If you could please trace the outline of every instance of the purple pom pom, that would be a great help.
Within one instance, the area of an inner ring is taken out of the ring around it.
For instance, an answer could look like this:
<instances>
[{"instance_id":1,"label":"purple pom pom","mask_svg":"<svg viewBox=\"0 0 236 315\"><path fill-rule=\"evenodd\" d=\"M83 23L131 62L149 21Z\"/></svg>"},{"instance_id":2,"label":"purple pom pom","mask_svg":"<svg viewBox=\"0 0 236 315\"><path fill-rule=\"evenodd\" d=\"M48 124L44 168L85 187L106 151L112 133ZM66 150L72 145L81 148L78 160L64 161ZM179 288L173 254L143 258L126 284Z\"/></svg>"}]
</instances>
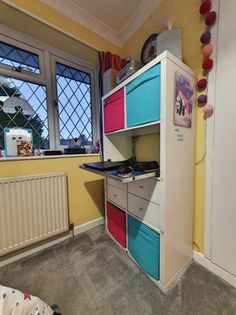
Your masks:
<instances>
[{"instance_id":1,"label":"purple pom pom","mask_svg":"<svg viewBox=\"0 0 236 315\"><path fill-rule=\"evenodd\" d=\"M208 30L207 32L204 32L201 36L200 40L202 44L208 44L210 42L211 38L211 34Z\"/></svg>"},{"instance_id":2,"label":"purple pom pom","mask_svg":"<svg viewBox=\"0 0 236 315\"><path fill-rule=\"evenodd\" d=\"M205 95L200 95L198 98L198 102L199 106L202 106L206 104L207 100L207 96Z\"/></svg>"}]
</instances>

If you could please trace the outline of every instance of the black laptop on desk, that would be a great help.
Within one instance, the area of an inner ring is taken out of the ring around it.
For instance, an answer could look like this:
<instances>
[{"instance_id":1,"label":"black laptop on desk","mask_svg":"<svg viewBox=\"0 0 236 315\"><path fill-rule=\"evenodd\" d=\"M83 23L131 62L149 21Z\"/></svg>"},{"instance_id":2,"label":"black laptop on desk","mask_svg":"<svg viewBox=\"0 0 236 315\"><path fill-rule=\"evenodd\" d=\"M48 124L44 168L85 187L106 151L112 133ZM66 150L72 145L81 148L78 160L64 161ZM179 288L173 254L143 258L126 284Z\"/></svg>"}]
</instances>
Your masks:
<instances>
[{"instance_id":1,"label":"black laptop on desk","mask_svg":"<svg viewBox=\"0 0 236 315\"><path fill-rule=\"evenodd\" d=\"M121 166L127 165L127 161L113 161L115 162L109 161L105 161L103 162L86 163L82 164L86 167L103 171L116 169L120 167Z\"/></svg>"}]
</instances>

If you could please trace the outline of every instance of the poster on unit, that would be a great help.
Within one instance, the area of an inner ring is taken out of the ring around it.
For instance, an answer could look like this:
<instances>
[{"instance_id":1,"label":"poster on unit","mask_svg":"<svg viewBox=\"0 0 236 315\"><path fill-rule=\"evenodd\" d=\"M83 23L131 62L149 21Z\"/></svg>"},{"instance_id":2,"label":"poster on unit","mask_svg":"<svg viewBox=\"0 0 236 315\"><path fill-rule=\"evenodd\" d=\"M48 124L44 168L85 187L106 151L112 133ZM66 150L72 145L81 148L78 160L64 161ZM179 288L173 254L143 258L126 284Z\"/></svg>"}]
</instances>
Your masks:
<instances>
[{"instance_id":1,"label":"poster on unit","mask_svg":"<svg viewBox=\"0 0 236 315\"><path fill-rule=\"evenodd\" d=\"M193 87L191 84L190 80L189 80L180 73L176 71L176 90L175 94L174 115L174 124L180 126L191 128L192 124L192 119L193 97Z\"/></svg>"}]
</instances>

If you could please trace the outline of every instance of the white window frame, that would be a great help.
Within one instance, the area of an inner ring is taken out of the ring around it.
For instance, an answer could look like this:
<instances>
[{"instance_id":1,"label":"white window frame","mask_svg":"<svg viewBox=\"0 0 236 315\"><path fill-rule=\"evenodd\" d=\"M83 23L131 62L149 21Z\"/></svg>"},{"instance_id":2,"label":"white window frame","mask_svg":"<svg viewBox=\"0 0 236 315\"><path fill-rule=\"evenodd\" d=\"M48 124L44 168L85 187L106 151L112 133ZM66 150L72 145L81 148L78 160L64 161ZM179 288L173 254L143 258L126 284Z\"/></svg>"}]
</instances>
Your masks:
<instances>
[{"instance_id":1,"label":"white window frame","mask_svg":"<svg viewBox=\"0 0 236 315\"><path fill-rule=\"evenodd\" d=\"M57 92L56 71L56 64L57 62L76 69L79 71L82 71L89 74L91 79L91 91L95 91L96 87L95 86L95 74L93 70L86 67L85 67L77 62L76 63L76 59L70 60L65 59L54 55L52 55L51 58L52 69L52 73L54 80L52 81L56 83L54 84L53 88L54 102L55 111L54 116L55 114L55 122L57 122L56 128L55 129L57 142L56 143L56 147L61 149L65 147L60 145L60 138L59 123L59 119L56 118L59 117L57 102L58 103L57 96ZM92 123L92 127L93 143L94 141L95 143L97 134L96 123L97 120L95 106L95 93L91 93L91 107Z\"/></svg>"},{"instance_id":2,"label":"white window frame","mask_svg":"<svg viewBox=\"0 0 236 315\"><path fill-rule=\"evenodd\" d=\"M56 62L59 62L90 74L91 76L91 92L92 118L92 124L93 142L95 143L99 138L99 112L100 104L99 91L97 77L97 70L95 66L77 57L53 47L21 33L0 24L0 41L28 51L37 54L39 57L40 74L37 74L22 70L20 73L12 69L11 66L0 64L0 74L16 78L17 79L29 81L33 83L41 84L46 86L47 109L49 140L50 150L61 149L59 135L59 119L55 102L57 100L56 87L56 81L55 66ZM50 71L46 71L46 69L50 69ZM95 106L95 102L97 102L97 106Z\"/></svg>"},{"instance_id":3,"label":"white window frame","mask_svg":"<svg viewBox=\"0 0 236 315\"><path fill-rule=\"evenodd\" d=\"M25 74L27 77L29 74L30 78L32 75L32 78L45 79L45 71L44 60L43 51L40 49L36 48L32 45L28 45L12 38L4 35L0 33L0 41L7 44L11 45L17 48L22 49L34 54L38 55L39 59L39 69L40 73L39 74L28 71L22 69L20 73L19 71L18 73ZM8 70L11 74L12 70L13 72L17 72L12 69L13 67L9 65L1 64L0 63L1 68L1 72L4 68L7 74ZM0 27L0 31L1 33L1 29Z\"/></svg>"}]
</instances>

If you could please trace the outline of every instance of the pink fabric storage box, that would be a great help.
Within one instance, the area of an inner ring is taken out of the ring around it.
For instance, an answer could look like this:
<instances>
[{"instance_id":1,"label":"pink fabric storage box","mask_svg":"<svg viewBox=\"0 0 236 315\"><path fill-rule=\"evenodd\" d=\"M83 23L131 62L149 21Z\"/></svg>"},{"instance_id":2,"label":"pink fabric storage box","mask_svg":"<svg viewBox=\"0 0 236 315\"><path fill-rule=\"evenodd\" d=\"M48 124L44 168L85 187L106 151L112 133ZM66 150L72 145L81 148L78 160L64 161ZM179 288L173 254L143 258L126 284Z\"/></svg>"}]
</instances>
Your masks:
<instances>
[{"instance_id":1,"label":"pink fabric storage box","mask_svg":"<svg viewBox=\"0 0 236 315\"><path fill-rule=\"evenodd\" d=\"M122 129L124 128L124 87L113 94L104 101L104 131L105 133Z\"/></svg>"},{"instance_id":2,"label":"pink fabric storage box","mask_svg":"<svg viewBox=\"0 0 236 315\"><path fill-rule=\"evenodd\" d=\"M114 238L122 247L126 248L126 216L124 212L113 205L111 203L107 202L107 226L108 230L110 233Z\"/></svg>"}]
</instances>

